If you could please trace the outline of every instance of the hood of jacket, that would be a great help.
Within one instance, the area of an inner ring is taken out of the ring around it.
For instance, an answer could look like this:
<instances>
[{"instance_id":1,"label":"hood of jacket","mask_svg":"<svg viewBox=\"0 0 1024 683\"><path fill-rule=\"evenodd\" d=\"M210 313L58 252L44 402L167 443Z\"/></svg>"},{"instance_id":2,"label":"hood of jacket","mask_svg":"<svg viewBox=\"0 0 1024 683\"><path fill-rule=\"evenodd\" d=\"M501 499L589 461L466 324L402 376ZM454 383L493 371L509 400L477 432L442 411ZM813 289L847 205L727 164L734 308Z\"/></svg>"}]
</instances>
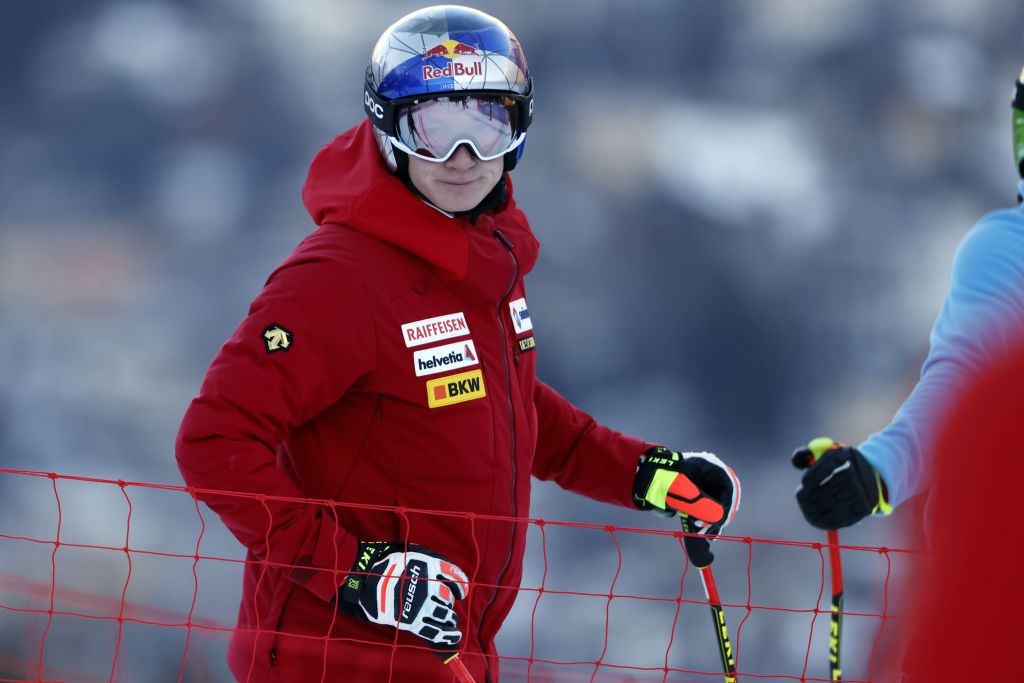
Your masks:
<instances>
[{"instance_id":1,"label":"hood of jacket","mask_svg":"<svg viewBox=\"0 0 1024 683\"><path fill-rule=\"evenodd\" d=\"M370 121L365 118L362 123L343 133L319 150L312 163L302 193L303 201L314 222L319 226L326 224L341 224L375 237L412 253L432 264L447 279L461 279L466 275L470 249L466 231L472 228L466 215L451 216L431 206L413 194L396 176L389 172L380 157ZM506 175L506 201L485 214L510 219L529 230L527 221L512 199L512 186Z\"/></svg>"}]
</instances>

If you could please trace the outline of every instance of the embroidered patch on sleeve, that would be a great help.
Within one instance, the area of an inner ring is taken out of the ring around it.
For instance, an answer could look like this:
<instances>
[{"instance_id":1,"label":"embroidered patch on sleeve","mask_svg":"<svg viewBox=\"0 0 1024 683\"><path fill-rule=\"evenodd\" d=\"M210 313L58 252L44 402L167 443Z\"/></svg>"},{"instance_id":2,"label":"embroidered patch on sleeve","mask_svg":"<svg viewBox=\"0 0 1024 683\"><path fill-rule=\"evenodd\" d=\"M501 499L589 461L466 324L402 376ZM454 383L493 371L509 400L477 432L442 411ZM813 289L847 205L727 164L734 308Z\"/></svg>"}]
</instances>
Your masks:
<instances>
[{"instance_id":1,"label":"embroidered patch on sleeve","mask_svg":"<svg viewBox=\"0 0 1024 683\"><path fill-rule=\"evenodd\" d=\"M262 336L268 354L283 350L288 352L293 342L293 335L291 331L276 323L273 323L264 329Z\"/></svg>"},{"instance_id":2,"label":"embroidered patch on sleeve","mask_svg":"<svg viewBox=\"0 0 1024 683\"><path fill-rule=\"evenodd\" d=\"M426 383L428 403L429 407L434 408L462 402L484 397L486 395L481 370L477 369L472 371L430 380Z\"/></svg>"},{"instance_id":3,"label":"embroidered patch on sleeve","mask_svg":"<svg viewBox=\"0 0 1024 683\"><path fill-rule=\"evenodd\" d=\"M520 338L517 341L520 352L524 353L535 350L536 346L535 338L533 334Z\"/></svg>"}]
</instances>

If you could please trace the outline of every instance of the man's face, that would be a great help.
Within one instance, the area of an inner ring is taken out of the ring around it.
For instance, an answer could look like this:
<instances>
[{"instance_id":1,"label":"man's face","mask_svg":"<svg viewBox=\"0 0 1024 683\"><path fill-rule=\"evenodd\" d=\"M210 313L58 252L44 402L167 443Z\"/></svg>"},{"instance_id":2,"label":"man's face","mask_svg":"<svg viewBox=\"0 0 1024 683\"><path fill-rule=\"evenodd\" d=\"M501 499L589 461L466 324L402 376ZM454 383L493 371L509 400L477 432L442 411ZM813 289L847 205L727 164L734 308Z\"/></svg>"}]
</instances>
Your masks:
<instances>
[{"instance_id":1,"label":"man's face","mask_svg":"<svg viewBox=\"0 0 1024 683\"><path fill-rule=\"evenodd\" d=\"M504 170L503 156L483 162L473 154L467 145L462 145L444 162L429 161L409 155L409 174L411 182L427 199L440 209L453 213L472 210L493 189L500 179Z\"/></svg>"}]
</instances>

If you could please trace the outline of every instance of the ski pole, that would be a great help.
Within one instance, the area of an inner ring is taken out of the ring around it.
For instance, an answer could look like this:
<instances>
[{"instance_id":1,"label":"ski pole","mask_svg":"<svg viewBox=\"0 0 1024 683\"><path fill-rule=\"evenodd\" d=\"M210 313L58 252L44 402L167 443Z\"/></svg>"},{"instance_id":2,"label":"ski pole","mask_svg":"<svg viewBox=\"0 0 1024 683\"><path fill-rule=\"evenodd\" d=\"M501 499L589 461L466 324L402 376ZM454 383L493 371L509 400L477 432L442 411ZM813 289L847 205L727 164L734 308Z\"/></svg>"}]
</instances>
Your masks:
<instances>
[{"instance_id":1,"label":"ski pole","mask_svg":"<svg viewBox=\"0 0 1024 683\"><path fill-rule=\"evenodd\" d=\"M465 666L460 657L459 651L443 651L434 649L433 652L447 665L454 675L457 683L476 683L474 678Z\"/></svg>"},{"instance_id":2,"label":"ski pole","mask_svg":"<svg viewBox=\"0 0 1024 683\"><path fill-rule=\"evenodd\" d=\"M842 681L841 654L843 611L843 586L842 569L837 530L832 529L827 531L832 593L830 612L829 666L832 681ZM812 455L810 465L830 448L834 447L832 440L824 437L812 440L807 446Z\"/></svg>"},{"instance_id":3,"label":"ski pole","mask_svg":"<svg viewBox=\"0 0 1024 683\"><path fill-rule=\"evenodd\" d=\"M832 591L830 623L830 635L829 658L831 677L833 681L842 681L841 662L841 652L843 612L843 587L842 570L837 532L836 530L827 530L828 537Z\"/></svg>"},{"instance_id":4,"label":"ski pole","mask_svg":"<svg viewBox=\"0 0 1024 683\"><path fill-rule=\"evenodd\" d=\"M734 683L738 680L735 663L728 636L724 612L710 565L699 567L703 587L710 606L713 621L726 683ZM694 533L693 519L687 515L680 514L684 533Z\"/></svg>"},{"instance_id":5,"label":"ski pole","mask_svg":"<svg viewBox=\"0 0 1024 683\"><path fill-rule=\"evenodd\" d=\"M453 672L458 683L475 683L475 680L463 663L457 652L444 661Z\"/></svg>"}]
</instances>

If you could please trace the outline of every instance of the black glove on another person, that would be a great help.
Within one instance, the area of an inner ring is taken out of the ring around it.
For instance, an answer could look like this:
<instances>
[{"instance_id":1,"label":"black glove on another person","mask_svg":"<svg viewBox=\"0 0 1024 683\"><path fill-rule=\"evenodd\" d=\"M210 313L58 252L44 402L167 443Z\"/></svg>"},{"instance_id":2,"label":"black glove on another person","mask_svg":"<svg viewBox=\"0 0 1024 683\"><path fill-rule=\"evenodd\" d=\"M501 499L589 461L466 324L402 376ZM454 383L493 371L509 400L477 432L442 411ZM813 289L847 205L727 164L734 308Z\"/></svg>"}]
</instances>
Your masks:
<instances>
[{"instance_id":1,"label":"black glove on another person","mask_svg":"<svg viewBox=\"0 0 1024 683\"><path fill-rule=\"evenodd\" d=\"M793 453L792 462L797 468L806 470L802 478L802 484L796 493L796 499L804 516L811 525L823 529L837 529L853 525L868 515L879 512L889 514L893 510L887 503L885 486L878 472L857 449L833 442L826 438L818 438Z\"/></svg>"}]
</instances>

